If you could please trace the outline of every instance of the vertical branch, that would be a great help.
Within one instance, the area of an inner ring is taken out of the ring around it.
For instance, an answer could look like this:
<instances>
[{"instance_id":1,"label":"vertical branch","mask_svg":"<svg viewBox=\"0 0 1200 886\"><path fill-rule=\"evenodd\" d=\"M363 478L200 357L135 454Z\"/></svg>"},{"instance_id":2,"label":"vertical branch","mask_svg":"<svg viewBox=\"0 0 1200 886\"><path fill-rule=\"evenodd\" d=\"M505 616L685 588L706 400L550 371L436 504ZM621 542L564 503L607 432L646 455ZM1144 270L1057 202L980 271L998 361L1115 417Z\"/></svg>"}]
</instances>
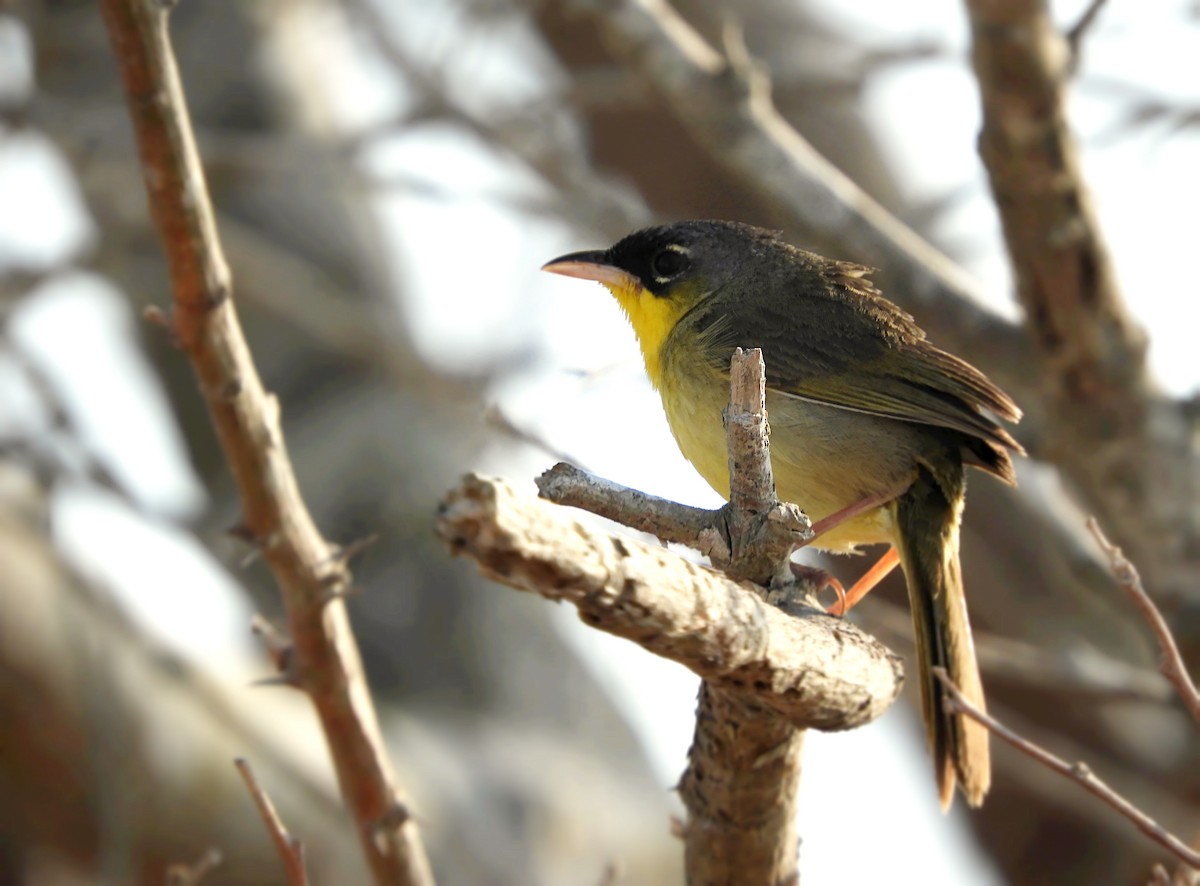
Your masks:
<instances>
[{"instance_id":1,"label":"vertical branch","mask_svg":"<svg viewBox=\"0 0 1200 886\"><path fill-rule=\"evenodd\" d=\"M311 697L329 746L344 799L357 820L359 838L377 883L426 884L433 879L417 830L396 787L345 606L338 594L351 583L344 556L321 536L303 502L283 440L277 399L263 389L233 307L229 270L222 251L168 33L168 4L162 0L102 0L101 7L127 95L152 213L166 253L174 299L173 323L176 336L191 362L242 500L246 536L258 546L281 588L294 645L289 677Z\"/></svg>"},{"instance_id":2,"label":"vertical branch","mask_svg":"<svg viewBox=\"0 0 1200 886\"><path fill-rule=\"evenodd\" d=\"M1141 403L1146 339L1129 317L1118 291L1111 262L1080 167L1078 147L1066 120L1065 91L1070 59L1066 38L1056 29L1044 0L966 0L973 30L973 60L981 91L984 121L978 147L994 192L1028 324L1044 358L1054 367L1059 399L1081 401L1094 411L1107 404L1114 410L1125 401Z\"/></svg>"},{"instance_id":3,"label":"vertical branch","mask_svg":"<svg viewBox=\"0 0 1200 886\"><path fill-rule=\"evenodd\" d=\"M694 738L679 791L689 816L685 828L685 867L689 884L763 883L778 886L799 883L797 809L804 732L743 695L705 683L701 685Z\"/></svg>"},{"instance_id":4,"label":"vertical branch","mask_svg":"<svg viewBox=\"0 0 1200 886\"><path fill-rule=\"evenodd\" d=\"M738 347L731 361L731 399L723 414L729 457L730 489L729 503L733 509L749 514L763 514L769 511L777 502L769 449L769 431L765 402L766 393L765 370L761 349L744 350Z\"/></svg>"},{"instance_id":5,"label":"vertical branch","mask_svg":"<svg viewBox=\"0 0 1200 886\"><path fill-rule=\"evenodd\" d=\"M799 882L796 810L804 732L743 694L705 682L701 685L693 743L679 789L688 815L685 832L685 866L689 883L755 883L786 884ZM732 555L729 568L737 578L749 578L764 585L787 568L787 556L767 564L762 557L742 557L740 539L752 544L760 523L777 505L769 451L769 432L765 407L765 368L760 349L738 350L731 361L731 401L725 412L730 471L730 501L727 512ZM737 574L748 567L758 575Z\"/></svg>"},{"instance_id":6,"label":"vertical branch","mask_svg":"<svg viewBox=\"0 0 1200 886\"><path fill-rule=\"evenodd\" d=\"M1156 391L1146 366L1147 337L1128 314L1082 170L1078 146L1067 121L1066 94L1073 55L1067 38L1055 27L1046 0L964 0L971 20L973 62L979 85L984 118L978 146L993 191L1030 336L1043 365L1046 434L1038 453L1053 460L1087 498L1087 503L1145 570L1147 582L1157 593L1187 595L1194 581L1199 530L1192 501L1198 474L1190 417Z\"/></svg>"}]
</instances>

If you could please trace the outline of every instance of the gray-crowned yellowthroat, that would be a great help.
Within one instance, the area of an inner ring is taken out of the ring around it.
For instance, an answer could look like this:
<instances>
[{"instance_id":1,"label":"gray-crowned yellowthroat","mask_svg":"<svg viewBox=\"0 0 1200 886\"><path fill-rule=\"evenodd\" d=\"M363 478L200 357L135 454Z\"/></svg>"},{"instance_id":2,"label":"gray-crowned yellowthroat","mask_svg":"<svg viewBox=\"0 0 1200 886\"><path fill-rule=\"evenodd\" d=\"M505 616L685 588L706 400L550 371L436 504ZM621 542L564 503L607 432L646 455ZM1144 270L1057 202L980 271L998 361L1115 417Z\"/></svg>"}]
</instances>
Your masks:
<instances>
[{"instance_id":1,"label":"gray-crowned yellowthroat","mask_svg":"<svg viewBox=\"0 0 1200 886\"><path fill-rule=\"evenodd\" d=\"M911 316L884 298L867 279L869 269L792 247L772 232L731 221L691 221L634 232L606 250L570 253L544 265L546 271L602 282L613 294L634 327L651 381L659 393L672 431L683 454L718 492L728 497L727 452L721 416L729 395L728 368L734 348L762 348L766 367L773 470L780 499L798 504L818 525L835 523L812 543L815 547L843 553L872 542L893 544L906 577L914 623L923 711L943 808L950 806L957 781L971 806L980 805L991 783L988 735L978 723L943 712L943 691L930 669L941 665L970 701L983 709L984 698L966 610L959 560L959 526L965 495L964 465L978 467L1009 483L1016 482L1009 451L1023 451L997 420L1019 421L1020 411L1011 399L973 366L929 343Z\"/></svg>"}]
</instances>

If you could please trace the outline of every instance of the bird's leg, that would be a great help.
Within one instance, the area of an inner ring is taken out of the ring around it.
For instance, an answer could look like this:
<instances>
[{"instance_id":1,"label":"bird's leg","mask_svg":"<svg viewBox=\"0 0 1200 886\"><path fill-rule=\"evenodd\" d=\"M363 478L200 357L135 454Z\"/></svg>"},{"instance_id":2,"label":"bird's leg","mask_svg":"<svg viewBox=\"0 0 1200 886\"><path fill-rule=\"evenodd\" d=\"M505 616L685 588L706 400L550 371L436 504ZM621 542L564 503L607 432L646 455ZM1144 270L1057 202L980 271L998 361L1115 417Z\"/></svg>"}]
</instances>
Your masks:
<instances>
[{"instance_id":1,"label":"bird's leg","mask_svg":"<svg viewBox=\"0 0 1200 886\"><path fill-rule=\"evenodd\" d=\"M838 596L837 602L828 608L828 612L839 616L843 615L882 580L900 561L894 548L887 553L847 591L836 579L827 574L823 586L833 588ZM889 502L901 495L908 487L907 482L866 497L811 524L814 538L809 543L818 540L820 536L842 524Z\"/></svg>"},{"instance_id":2,"label":"bird's leg","mask_svg":"<svg viewBox=\"0 0 1200 886\"><path fill-rule=\"evenodd\" d=\"M910 484L906 483L866 497L813 523L811 528L813 533L813 537L810 544L820 538L821 535L852 519L872 510L898 497L907 489Z\"/></svg>"},{"instance_id":3,"label":"bird's leg","mask_svg":"<svg viewBox=\"0 0 1200 886\"><path fill-rule=\"evenodd\" d=\"M841 591L837 602L827 608L827 612L834 615L842 616L863 598L899 564L899 555L895 547L889 547L888 551L847 591ZM840 590L840 585L836 590Z\"/></svg>"},{"instance_id":4,"label":"bird's leg","mask_svg":"<svg viewBox=\"0 0 1200 886\"><path fill-rule=\"evenodd\" d=\"M788 564L796 580L810 583L818 592L827 588L833 589L839 601L826 611L830 612L847 601L847 593L840 581L826 570L816 567L793 562ZM848 609L850 605L846 605L843 610Z\"/></svg>"}]
</instances>

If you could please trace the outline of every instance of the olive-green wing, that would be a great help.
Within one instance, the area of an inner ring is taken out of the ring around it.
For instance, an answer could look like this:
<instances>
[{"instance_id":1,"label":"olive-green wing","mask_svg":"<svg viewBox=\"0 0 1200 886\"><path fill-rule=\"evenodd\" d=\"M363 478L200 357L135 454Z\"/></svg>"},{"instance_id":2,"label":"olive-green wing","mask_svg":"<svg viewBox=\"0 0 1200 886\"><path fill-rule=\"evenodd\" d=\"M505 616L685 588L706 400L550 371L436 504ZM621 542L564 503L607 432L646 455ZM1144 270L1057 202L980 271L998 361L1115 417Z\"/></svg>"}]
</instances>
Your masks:
<instances>
[{"instance_id":1,"label":"olive-green wing","mask_svg":"<svg viewBox=\"0 0 1200 886\"><path fill-rule=\"evenodd\" d=\"M973 366L931 345L910 315L882 297L865 278L866 268L842 263L832 263L818 272L808 267L787 283L784 296L746 300L719 294L700 309L694 322L707 341L709 356L727 367L733 347L762 347L769 387L789 396L846 409L956 430L1002 449L1022 449L995 418L1017 421L1022 413L1012 400Z\"/></svg>"}]
</instances>

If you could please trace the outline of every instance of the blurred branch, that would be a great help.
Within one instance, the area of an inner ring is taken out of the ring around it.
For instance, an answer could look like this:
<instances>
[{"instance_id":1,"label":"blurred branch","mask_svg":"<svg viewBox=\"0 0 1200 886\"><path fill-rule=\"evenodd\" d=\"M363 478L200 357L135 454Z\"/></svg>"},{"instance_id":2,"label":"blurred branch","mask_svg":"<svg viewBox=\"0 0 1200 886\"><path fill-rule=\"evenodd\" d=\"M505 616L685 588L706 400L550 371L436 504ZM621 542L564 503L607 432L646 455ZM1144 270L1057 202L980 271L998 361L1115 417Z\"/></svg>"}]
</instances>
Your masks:
<instances>
[{"instance_id":1,"label":"blurred branch","mask_svg":"<svg viewBox=\"0 0 1200 886\"><path fill-rule=\"evenodd\" d=\"M541 491L611 516L634 515L637 525L674 540L719 540L716 557L732 577L708 571L666 550L594 532L538 501L520 499L503 483L470 476L446 497L439 514L438 531L453 551L470 553L490 576L519 589L574 603L587 624L635 641L651 652L685 665L703 678L689 763L678 788L690 816L683 830L688 882L794 882L797 876L795 805L798 789L803 728L842 729L866 723L892 703L900 688L898 662L891 653L844 622L810 608L785 615L763 598L790 603L801 590L788 567L791 552L810 535L806 518L776 500L768 449L762 352L737 350L731 366L731 402L724 415L732 474L730 504L714 512L674 505L559 466Z\"/></svg>"},{"instance_id":2,"label":"blurred branch","mask_svg":"<svg viewBox=\"0 0 1200 886\"><path fill-rule=\"evenodd\" d=\"M426 70L393 36L391 22L374 0L346 0L346 7L362 26L367 37L373 41L384 61L418 92L424 103L424 116L449 120L463 127L487 145L500 148L526 165L555 188L550 199L557 202L559 215L584 219L594 229L609 232L621 232L646 224L649 214L637 195L622 183L601 176L586 164L570 138L563 137L568 121L547 104L510 108L505 114L486 116L466 108L451 95L438 73Z\"/></svg>"},{"instance_id":3,"label":"blurred branch","mask_svg":"<svg viewBox=\"0 0 1200 886\"><path fill-rule=\"evenodd\" d=\"M1093 26L1099 14L1108 0L1090 0L1089 4L1077 21L1066 33L1065 37L1070 53L1068 64L1069 73L1074 74L1078 69L1082 52L1082 44L1087 33Z\"/></svg>"},{"instance_id":4,"label":"blurred branch","mask_svg":"<svg viewBox=\"0 0 1200 886\"><path fill-rule=\"evenodd\" d=\"M1076 647L1046 648L1029 642L974 629L973 640L981 669L989 681L1000 680L1032 688L1101 700L1135 700L1161 704L1168 702L1174 697L1170 686L1159 672L1123 661L1093 647L1081 644ZM889 645L907 652L913 650L912 619L905 609L873 594L864 616L867 627Z\"/></svg>"},{"instance_id":5,"label":"blurred branch","mask_svg":"<svg viewBox=\"0 0 1200 886\"><path fill-rule=\"evenodd\" d=\"M0 767L7 838L22 846L52 846L55 854L97 879L114 871L100 859L116 859L152 880L200 846L219 846L226 882L266 882L279 867L273 852L258 835L257 819L228 760L246 752L263 761L263 773L279 786L275 794L296 825L312 835L310 859L317 881L330 881L336 872L354 881L366 874L365 864L338 801L308 757L297 754L293 739L311 717L299 698L278 694L250 697L239 674L232 690L138 628L100 587L72 571L45 531L51 517L34 489L20 495L19 467L0 461L0 655L0 721L5 725Z\"/></svg>"},{"instance_id":6,"label":"blurred branch","mask_svg":"<svg viewBox=\"0 0 1200 886\"><path fill-rule=\"evenodd\" d=\"M167 886L198 886L209 873L221 864L222 858L221 852L214 848L209 848L193 865L177 864L168 869L166 879Z\"/></svg>"},{"instance_id":7,"label":"blurred branch","mask_svg":"<svg viewBox=\"0 0 1200 886\"><path fill-rule=\"evenodd\" d=\"M933 668L934 673L950 695L945 703L948 711L970 717L1009 744L1059 774L1076 782L1134 824L1142 832L1191 867L1200 869L1200 854L1176 837L1098 778L1084 762L1068 763L1013 731L968 702L942 668Z\"/></svg>"},{"instance_id":8,"label":"blurred branch","mask_svg":"<svg viewBox=\"0 0 1200 886\"><path fill-rule=\"evenodd\" d=\"M1066 120L1065 99L1069 54L1043 0L965 0L972 24L974 68L979 82L984 122L978 148L991 182L1039 366L1047 368L1039 394L1047 407L1045 452L1077 486L1087 502L1150 573L1151 583L1162 593L1184 593L1195 580L1196 551L1200 549L1200 528L1193 504L1200 473L1188 418L1155 390L1146 369L1146 336L1127 313L1081 170L1077 146Z\"/></svg>"},{"instance_id":9,"label":"blurred branch","mask_svg":"<svg viewBox=\"0 0 1200 886\"><path fill-rule=\"evenodd\" d=\"M307 886L309 880L305 863L303 843L299 839L291 837L269 796L257 779L252 768L245 758L236 758L234 763L245 783L273 842L283 864L289 886Z\"/></svg>"},{"instance_id":10,"label":"blurred branch","mask_svg":"<svg viewBox=\"0 0 1200 886\"><path fill-rule=\"evenodd\" d=\"M378 883L427 884L433 879L416 827L394 783L345 607L337 593L351 584L345 564L318 531L302 500L282 438L278 402L263 389L231 301L231 279L220 244L167 30L168 6L157 0L104 0L101 7L125 88L144 170L151 208L167 257L174 294L173 328L194 369L243 501L246 529L264 555L281 588L291 625L297 682L310 696L323 726L345 800L356 818L360 843Z\"/></svg>"},{"instance_id":11,"label":"blurred branch","mask_svg":"<svg viewBox=\"0 0 1200 886\"><path fill-rule=\"evenodd\" d=\"M821 229L844 245L848 256L887 268L892 289L902 291L907 305L923 305L923 312L936 320L939 337L955 351L971 353L988 366L994 378L1020 401L1041 383L1029 362L1030 348L1019 328L980 306L978 287L958 266L896 218L819 153L786 120L774 106L768 76L748 56L744 46L732 37L725 56L716 50L664 0L582 0L577 6L594 20L600 35L613 53L650 84L697 142L784 217Z\"/></svg>"},{"instance_id":12,"label":"blurred branch","mask_svg":"<svg viewBox=\"0 0 1200 886\"><path fill-rule=\"evenodd\" d=\"M1087 526L1110 561L1113 573L1121 587L1135 604L1153 631L1162 652L1160 671L1173 685L1194 719L1200 724L1200 694L1192 680L1172 633L1160 611L1146 592L1137 568L1124 556L1120 548L1110 543L1096 521L1091 519Z\"/></svg>"},{"instance_id":13,"label":"blurred branch","mask_svg":"<svg viewBox=\"0 0 1200 886\"><path fill-rule=\"evenodd\" d=\"M32 463L39 471L51 476L82 475L97 486L112 493L135 509L139 504L108 464L104 456L85 444L86 436L80 430L63 391L34 355L12 336L4 317L0 314L0 355L7 357L21 374L45 413L50 433L32 434L25 440L15 437L0 436L0 449Z\"/></svg>"}]
</instances>

